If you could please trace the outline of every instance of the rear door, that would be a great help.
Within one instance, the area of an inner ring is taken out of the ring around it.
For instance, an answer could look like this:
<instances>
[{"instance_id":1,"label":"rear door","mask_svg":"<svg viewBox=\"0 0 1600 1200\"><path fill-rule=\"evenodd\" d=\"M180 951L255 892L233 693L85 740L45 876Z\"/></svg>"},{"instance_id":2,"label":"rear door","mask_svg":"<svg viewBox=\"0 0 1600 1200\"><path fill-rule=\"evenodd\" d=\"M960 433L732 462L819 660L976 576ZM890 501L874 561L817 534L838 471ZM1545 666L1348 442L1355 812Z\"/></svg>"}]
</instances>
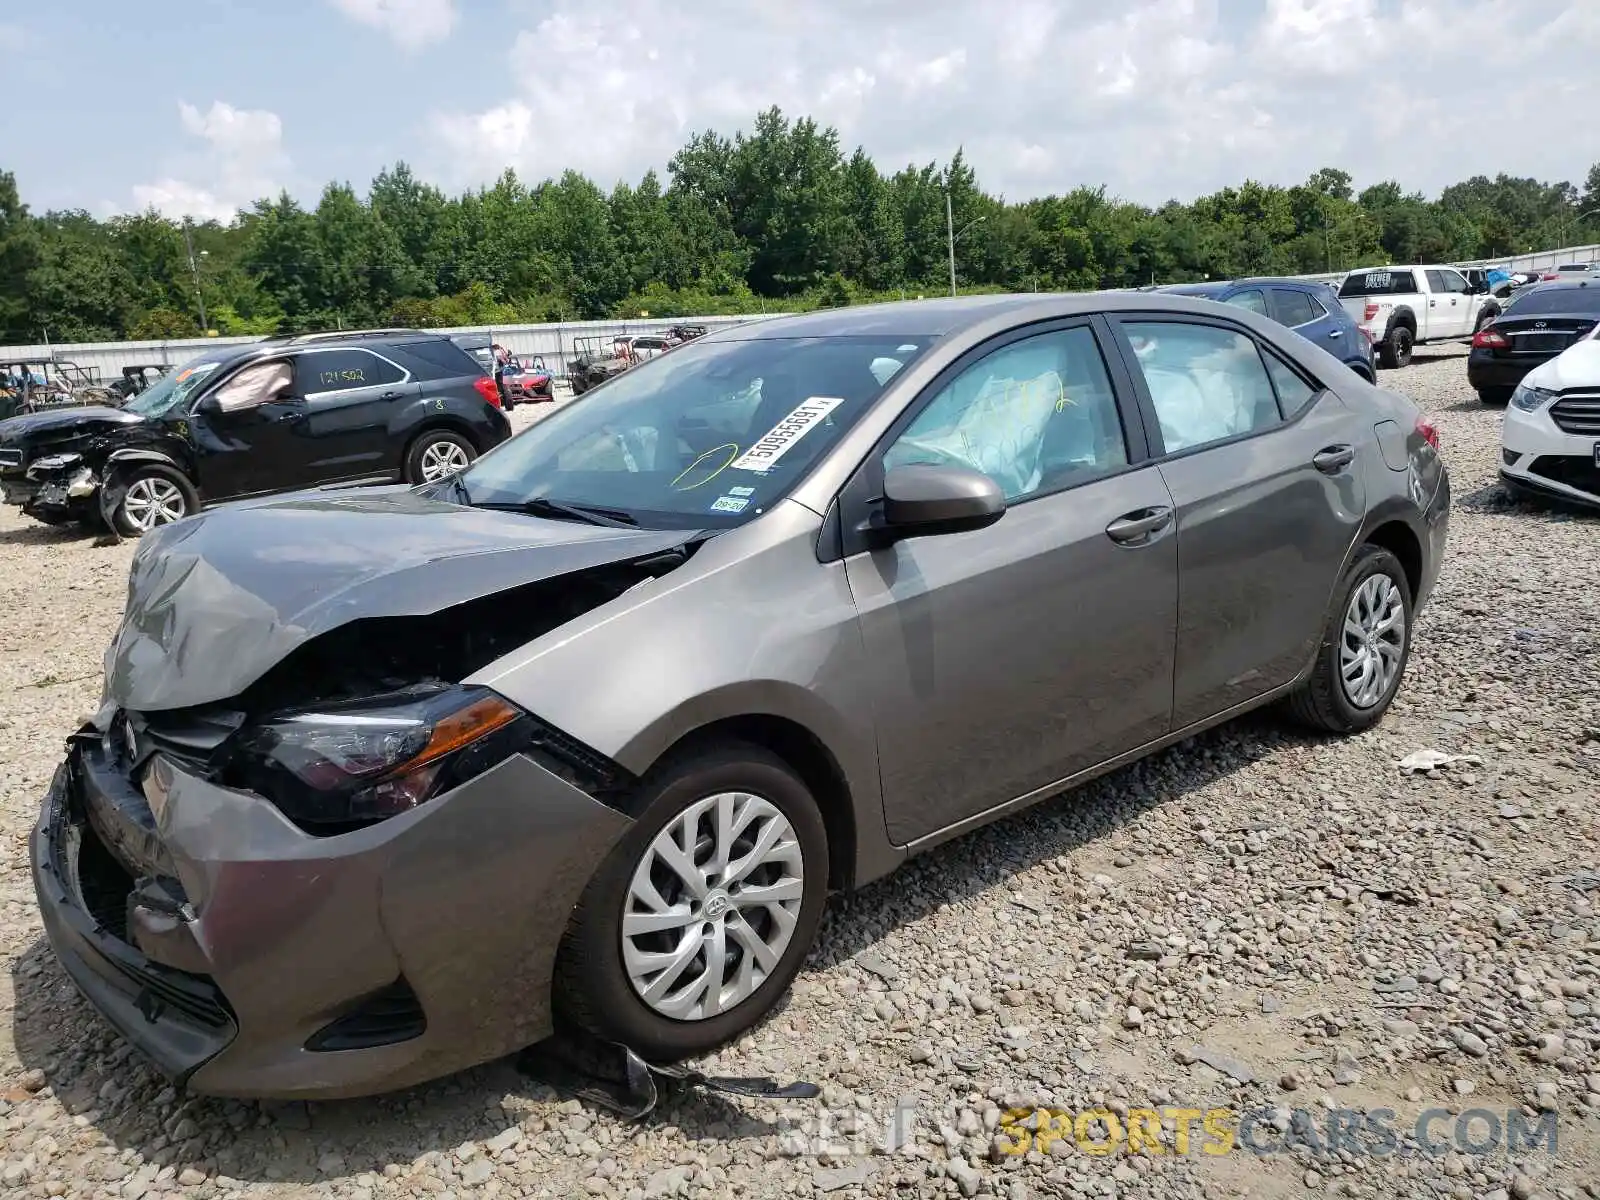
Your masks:
<instances>
[{"instance_id":1,"label":"rear door","mask_svg":"<svg viewBox=\"0 0 1600 1200\"><path fill-rule=\"evenodd\" d=\"M1350 358L1355 351L1347 344L1349 340L1344 322L1335 319L1311 293L1297 288L1273 287L1269 293L1272 318L1342 360Z\"/></svg>"},{"instance_id":2,"label":"rear door","mask_svg":"<svg viewBox=\"0 0 1600 1200\"><path fill-rule=\"evenodd\" d=\"M913 403L840 496L847 578L859 612L871 683L888 835L903 846L1156 739L1169 728L1177 589L1172 500L1158 472L1144 457L1142 427L1118 399L1128 388L1114 351L1105 355L1107 328L1096 318L1021 329L974 350L949 368ZM1000 521L981 531L907 539L878 550L853 542L889 467L918 462L952 463L983 471L1003 486L1010 506Z\"/></svg>"},{"instance_id":3,"label":"rear door","mask_svg":"<svg viewBox=\"0 0 1600 1200\"><path fill-rule=\"evenodd\" d=\"M1332 589L1364 515L1364 494L1351 415L1341 400L1243 328L1220 320L1152 314L1119 316L1114 322L1136 384L1162 477L1174 500L1178 525L1179 594L1173 725L1177 730L1226 712L1296 678L1320 639Z\"/></svg>"},{"instance_id":4,"label":"rear door","mask_svg":"<svg viewBox=\"0 0 1600 1200\"><path fill-rule=\"evenodd\" d=\"M300 429L300 471L307 484L368 477L388 473L398 456L398 449L390 444L390 418L397 407L419 392L411 372L377 350L361 347L309 348L296 353L296 372L306 409Z\"/></svg>"}]
</instances>

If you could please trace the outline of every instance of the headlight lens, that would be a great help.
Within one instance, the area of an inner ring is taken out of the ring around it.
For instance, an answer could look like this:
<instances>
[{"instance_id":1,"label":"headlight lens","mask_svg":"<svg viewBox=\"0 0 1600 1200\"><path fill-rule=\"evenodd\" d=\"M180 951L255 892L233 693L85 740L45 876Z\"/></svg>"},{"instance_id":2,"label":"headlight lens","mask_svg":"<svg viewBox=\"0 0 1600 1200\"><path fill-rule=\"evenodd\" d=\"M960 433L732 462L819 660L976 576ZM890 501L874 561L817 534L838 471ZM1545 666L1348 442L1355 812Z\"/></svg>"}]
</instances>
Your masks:
<instances>
[{"instance_id":1,"label":"headlight lens","mask_svg":"<svg viewBox=\"0 0 1600 1200\"><path fill-rule=\"evenodd\" d=\"M299 825L332 832L398 815L497 763L531 735L531 721L521 710L489 689L438 684L421 686L387 696L276 714L242 733L232 774L238 784L266 796Z\"/></svg>"},{"instance_id":2,"label":"headlight lens","mask_svg":"<svg viewBox=\"0 0 1600 1200\"><path fill-rule=\"evenodd\" d=\"M1534 412L1554 400L1557 394L1553 390L1530 386L1523 382L1516 387L1511 398L1511 404L1521 411Z\"/></svg>"}]
</instances>

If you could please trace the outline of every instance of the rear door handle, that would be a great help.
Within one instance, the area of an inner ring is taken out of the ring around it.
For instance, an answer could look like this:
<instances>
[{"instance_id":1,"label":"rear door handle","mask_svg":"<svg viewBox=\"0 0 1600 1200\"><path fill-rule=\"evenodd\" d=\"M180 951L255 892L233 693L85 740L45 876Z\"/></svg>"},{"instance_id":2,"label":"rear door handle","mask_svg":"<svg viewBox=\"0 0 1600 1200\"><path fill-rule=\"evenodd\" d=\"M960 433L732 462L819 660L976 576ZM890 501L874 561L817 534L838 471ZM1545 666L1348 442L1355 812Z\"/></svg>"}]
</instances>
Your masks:
<instances>
[{"instance_id":1,"label":"rear door handle","mask_svg":"<svg viewBox=\"0 0 1600 1200\"><path fill-rule=\"evenodd\" d=\"M1134 511L1111 522L1106 528L1107 535L1118 544L1133 546L1147 544L1154 535L1172 523L1173 513L1171 507L1157 506Z\"/></svg>"},{"instance_id":2,"label":"rear door handle","mask_svg":"<svg viewBox=\"0 0 1600 1200\"><path fill-rule=\"evenodd\" d=\"M1342 330L1338 329L1334 329L1330 331L1328 336L1335 338L1342 337Z\"/></svg>"},{"instance_id":3,"label":"rear door handle","mask_svg":"<svg viewBox=\"0 0 1600 1200\"><path fill-rule=\"evenodd\" d=\"M388 401L400 398L402 394L400 391L392 390L384 393L380 396L380 400Z\"/></svg>"},{"instance_id":4,"label":"rear door handle","mask_svg":"<svg viewBox=\"0 0 1600 1200\"><path fill-rule=\"evenodd\" d=\"M1326 448L1314 456L1312 462L1316 469L1326 474L1335 474L1347 467L1353 460L1355 455L1353 447L1346 445L1338 445Z\"/></svg>"}]
</instances>

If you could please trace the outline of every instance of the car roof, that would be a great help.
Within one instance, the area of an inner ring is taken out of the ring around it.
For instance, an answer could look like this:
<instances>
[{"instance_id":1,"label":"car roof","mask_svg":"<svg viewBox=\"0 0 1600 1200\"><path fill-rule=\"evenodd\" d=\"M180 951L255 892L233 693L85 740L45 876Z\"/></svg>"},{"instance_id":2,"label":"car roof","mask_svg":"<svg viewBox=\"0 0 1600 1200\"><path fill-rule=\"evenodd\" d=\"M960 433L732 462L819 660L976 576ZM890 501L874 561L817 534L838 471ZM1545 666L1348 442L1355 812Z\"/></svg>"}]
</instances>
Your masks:
<instances>
[{"instance_id":1,"label":"car roof","mask_svg":"<svg viewBox=\"0 0 1600 1200\"><path fill-rule=\"evenodd\" d=\"M1210 301L1164 292L1109 290L1086 293L1015 293L889 302L832 309L765 319L714 331L700 341L736 341L766 339L857 336L862 337L944 337L987 325L1073 317L1100 312L1137 311L1169 311L1200 316L1216 315Z\"/></svg>"}]
</instances>

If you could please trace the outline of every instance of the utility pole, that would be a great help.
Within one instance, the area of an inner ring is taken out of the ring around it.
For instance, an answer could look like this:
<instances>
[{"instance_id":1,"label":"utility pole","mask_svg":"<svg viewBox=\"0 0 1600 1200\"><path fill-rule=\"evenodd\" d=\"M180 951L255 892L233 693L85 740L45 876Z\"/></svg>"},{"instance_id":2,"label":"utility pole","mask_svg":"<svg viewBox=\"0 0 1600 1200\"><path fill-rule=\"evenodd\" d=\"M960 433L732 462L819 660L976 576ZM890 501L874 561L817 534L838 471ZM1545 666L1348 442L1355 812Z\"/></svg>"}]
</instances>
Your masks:
<instances>
[{"instance_id":1,"label":"utility pole","mask_svg":"<svg viewBox=\"0 0 1600 1200\"><path fill-rule=\"evenodd\" d=\"M952 298L957 295L957 289L955 254L954 249L955 239L952 204L950 191L947 185L945 190L946 198L948 250L949 262L950 288Z\"/></svg>"},{"instance_id":2,"label":"utility pole","mask_svg":"<svg viewBox=\"0 0 1600 1200\"><path fill-rule=\"evenodd\" d=\"M197 262L192 241L189 218L185 216L183 223L183 229L188 259L196 291L202 336L208 336L209 328L204 302Z\"/></svg>"}]
</instances>

